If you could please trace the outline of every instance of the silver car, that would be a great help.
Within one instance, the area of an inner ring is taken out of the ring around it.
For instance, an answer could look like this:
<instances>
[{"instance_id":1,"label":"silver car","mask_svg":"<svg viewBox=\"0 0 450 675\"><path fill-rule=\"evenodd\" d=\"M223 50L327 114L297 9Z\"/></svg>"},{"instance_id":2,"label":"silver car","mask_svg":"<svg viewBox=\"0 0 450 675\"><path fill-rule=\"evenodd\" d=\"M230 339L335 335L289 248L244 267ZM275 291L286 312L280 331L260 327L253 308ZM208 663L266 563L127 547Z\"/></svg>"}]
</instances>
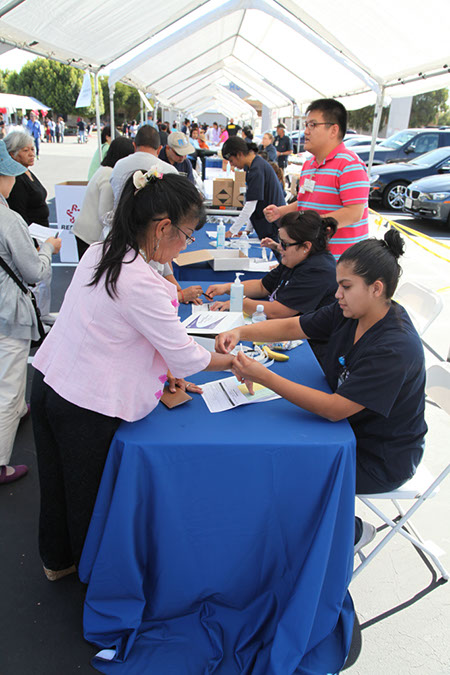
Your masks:
<instances>
[{"instance_id":1,"label":"silver car","mask_svg":"<svg viewBox=\"0 0 450 675\"><path fill-rule=\"evenodd\" d=\"M429 176L413 182L407 187L403 211L415 216L442 221L446 222L450 228L450 165L448 173Z\"/></svg>"}]
</instances>

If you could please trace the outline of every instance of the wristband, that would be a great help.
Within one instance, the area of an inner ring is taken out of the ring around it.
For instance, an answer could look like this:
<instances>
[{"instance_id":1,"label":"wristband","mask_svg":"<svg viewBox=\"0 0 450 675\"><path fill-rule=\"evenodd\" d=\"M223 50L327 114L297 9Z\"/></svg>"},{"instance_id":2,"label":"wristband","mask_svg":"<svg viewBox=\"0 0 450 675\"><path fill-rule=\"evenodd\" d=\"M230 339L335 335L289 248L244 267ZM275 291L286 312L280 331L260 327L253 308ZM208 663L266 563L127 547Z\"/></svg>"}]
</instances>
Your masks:
<instances>
[{"instance_id":1,"label":"wristband","mask_svg":"<svg viewBox=\"0 0 450 675\"><path fill-rule=\"evenodd\" d=\"M184 291L180 290L182 302L185 304L186 303L183 292Z\"/></svg>"}]
</instances>

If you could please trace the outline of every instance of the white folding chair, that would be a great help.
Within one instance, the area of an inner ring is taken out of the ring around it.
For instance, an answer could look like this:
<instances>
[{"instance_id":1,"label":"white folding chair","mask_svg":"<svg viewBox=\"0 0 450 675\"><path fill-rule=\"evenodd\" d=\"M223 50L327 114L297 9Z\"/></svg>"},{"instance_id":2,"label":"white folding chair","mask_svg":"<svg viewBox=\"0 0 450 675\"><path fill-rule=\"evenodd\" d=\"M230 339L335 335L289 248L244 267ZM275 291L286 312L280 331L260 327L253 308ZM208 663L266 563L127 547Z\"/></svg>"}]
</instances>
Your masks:
<instances>
[{"instance_id":1,"label":"white folding chair","mask_svg":"<svg viewBox=\"0 0 450 675\"><path fill-rule=\"evenodd\" d=\"M358 554L361 561L353 574L353 579L357 577L361 572L397 533L405 537L416 547L429 556L441 574L444 580L448 580L449 575L438 559L444 552L433 541L425 541L410 521L411 517L426 500L435 496L439 491L439 485L450 472L450 462L435 479L424 465L420 464L414 477L398 489L393 491L379 494L357 495L357 498L376 514L389 527L389 531L371 552L366 557L360 550ZM429 397L450 415L450 364L444 363L429 367L427 372L426 391ZM390 500L398 511L399 519L395 522L372 502L379 500ZM408 510L404 511L398 502L402 500L414 500L413 504ZM407 525L409 532L403 528Z\"/></svg>"},{"instance_id":2,"label":"white folding chair","mask_svg":"<svg viewBox=\"0 0 450 675\"><path fill-rule=\"evenodd\" d=\"M395 294L394 299L406 309L419 335L424 346L435 356L441 361L445 360L432 349L422 337L424 333L439 314L444 306L441 297L433 291L419 284L411 282L404 282L397 290Z\"/></svg>"}]
</instances>

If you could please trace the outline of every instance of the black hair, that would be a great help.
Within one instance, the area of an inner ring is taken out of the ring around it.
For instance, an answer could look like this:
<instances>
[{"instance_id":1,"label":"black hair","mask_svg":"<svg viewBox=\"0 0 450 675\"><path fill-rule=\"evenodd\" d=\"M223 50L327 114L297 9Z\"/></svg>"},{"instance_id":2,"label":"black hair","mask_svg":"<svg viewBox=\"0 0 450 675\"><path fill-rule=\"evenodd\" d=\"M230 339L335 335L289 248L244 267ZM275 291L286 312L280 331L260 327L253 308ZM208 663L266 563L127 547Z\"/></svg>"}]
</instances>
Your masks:
<instances>
[{"instance_id":1,"label":"black hair","mask_svg":"<svg viewBox=\"0 0 450 675\"><path fill-rule=\"evenodd\" d=\"M320 111L323 115L325 121L331 124L337 124L339 127L341 140L345 136L347 129L347 111L343 104L333 99L322 98L324 99L318 99L309 104L306 110L306 114L315 111Z\"/></svg>"},{"instance_id":2,"label":"black hair","mask_svg":"<svg viewBox=\"0 0 450 675\"><path fill-rule=\"evenodd\" d=\"M253 140L253 135L252 130L250 127L246 126L243 130L243 133L247 139Z\"/></svg>"},{"instance_id":3,"label":"black hair","mask_svg":"<svg viewBox=\"0 0 450 675\"><path fill-rule=\"evenodd\" d=\"M167 126L166 123L162 123L160 126L160 130L162 131L166 131L167 130Z\"/></svg>"},{"instance_id":4,"label":"black hair","mask_svg":"<svg viewBox=\"0 0 450 675\"><path fill-rule=\"evenodd\" d=\"M317 211L311 210L291 212L282 217L280 221L279 228L285 229L288 236L300 245L310 241L311 247L309 255L320 253L328 249L328 241L335 233L337 229L337 222L334 218L321 216Z\"/></svg>"},{"instance_id":5,"label":"black hair","mask_svg":"<svg viewBox=\"0 0 450 675\"><path fill-rule=\"evenodd\" d=\"M157 151L161 144L159 133L157 129L148 124L144 124L138 131L135 137L135 143L136 147L149 147Z\"/></svg>"},{"instance_id":6,"label":"black hair","mask_svg":"<svg viewBox=\"0 0 450 675\"><path fill-rule=\"evenodd\" d=\"M134 153L134 144L129 138L123 137L118 137L112 141L106 154L100 165L114 168L117 161L129 155Z\"/></svg>"},{"instance_id":7,"label":"black hair","mask_svg":"<svg viewBox=\"0 0 450 675\"><path fill-rule=\"evenodd\" d=\"M237 136L232 136L226 140L222 148L222 156L225 160L230 156L236 156L240 152L245 155L248 155L250 151L257 153L258 151L258 146L254 143L247 143L244 139Z\"/></svg>"},{"instance_id":8,"label":"black hair","mask_svg":"<svg viewBox=\"0 0 450 675\"><path fill-rule=\"evenodd\" d=\"M367 285L372 285L377 279L384 283L386 299L390 300L395 292L402 270L398 262L399 257L404 254L404 241L396 229L389 229L382 240L371 238L357 243L346 250L340 257L338 263L352 265L354 275L361 276Z\"/></svg>"},{"instance_id":9,"label":"black hair","mask_svg":"<svg viewBox=\"0 0 450 675\"><path fill-rule=\"evenodd\" d=\"M107 137L111 137L111 129L110 125L105 125L101 131L101 143L103 144L107 142Z\"/></svg>"},{"instance_id":10,"label":"black hair","mask_svg":"<svg viewBox=\"0 0 450 675\"><path fill-rule=\"evenodd\" d=\"M113 218L112 227L102 246L102 254L90 285L97 285L105 274L105 288L111 298L117 295L117 283L121 270L125 254L131 250L135 252L131 262L135 260L148 235L152 221L166 217L175 225L180 225L188 220L197 221L196 230L200 229L206 221L205 209L202 196L194 185L186 178L177 174L163 174L161 178L152 177L143 188L136 190L132 175L126 182Z\"/></svg>"}]
</instances>

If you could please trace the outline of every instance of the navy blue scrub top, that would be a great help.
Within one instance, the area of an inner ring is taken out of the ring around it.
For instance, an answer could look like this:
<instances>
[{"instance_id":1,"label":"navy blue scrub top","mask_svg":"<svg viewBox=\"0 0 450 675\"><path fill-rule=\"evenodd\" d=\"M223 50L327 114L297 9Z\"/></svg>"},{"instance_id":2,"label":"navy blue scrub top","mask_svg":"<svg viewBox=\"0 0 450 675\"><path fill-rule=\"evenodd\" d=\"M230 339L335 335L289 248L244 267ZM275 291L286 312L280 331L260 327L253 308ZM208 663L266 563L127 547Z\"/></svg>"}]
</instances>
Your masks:
<instances>
[{"instance_id":1,"label":"navy blue scrub top","mask_svg":"<svg viewBox=\"0 0 450 675\"><path fill-rule=\"evenodd\" d=\"M292 151L292 145L291 140L286 134L282 137L277 135L274 140L274 145L277 152L283 152ZM278 159L278 163L281 168L286 168L288 161L288 155L281 155Z\"/></svg>"},{"instance_id":2,"label":"navy blue scrub top","mask_svg":"<svg viewBox=\"0 0 450 675\"><path fill-rule=\"evenodd\" d=\"M193 175L192 164L190 160L187 158L180 162L175 164L174 167L181 175L185 175L195 186L195 180ZM166 152L166 146L164 146L158 155L159 159L165 162L170 164Z\"/></svg>"},{"instance_id":3,"label":"navy blue scrub top","mask_svg":"<svg viewBox=\"0 0 450 675\"><path fill-rule=\"evenodd\" d=\"M420 339L406 311L393 301L386 316L369 329L354 345L353 342L358 321L345 318L337 302L300 318L301 329L309 338L328 339L328 349L322 365L328 382L332 391L365 407L362 411L348 418L356 437L358 458L368 473L381 483L402 483L413 476L423 454L423 441L427 428L424 418L425 396L425 369L423 349Z\"/></svg>"},{"instance_id":4,"label":"navy blue scrub top","mask_svg":"<svg viewBox=\"0 0 450 675\"><path fill-rule=\"evenodd\" d=\"M270 237L278 242L278 226L274 223L269 223L264 216L263 209L272 204L279 206L285 205L285 199L283 190L280 182L273 169L266 160L256 154L250 166L246 171L246 201L257 201L257 206L250 218L252 224L259 238Z\"/></svg>"},{"instance_id":5,"label":"navy blue scrub top","mask_svg":"<svg viewBox=\"0 0 450 675\"><path fill-rule=\"evenodd\" d=\"M313 311L331 303L335 302L335 294L337 289L336 274L336 262L333 256L327 251L310 255L303 261L293 268L289 268L282 264L279 265L262 278L262 284L267 290L271 300L275 300L299 313L304 313Z\"/></svg>"},{"instance_id":6,"label":"navy blue scrub top","mask_svg":"<svg viewBox=\"0 0 450 675\"><path fill-rule=\"evenodd\" d=\"M267 152L268 161L271 161L277 163L277 151L273 143L271 143L267 146L265 148L262 144L258 146L258 151L259 153L263 152Z\"/></svg>"}]
</instances>

